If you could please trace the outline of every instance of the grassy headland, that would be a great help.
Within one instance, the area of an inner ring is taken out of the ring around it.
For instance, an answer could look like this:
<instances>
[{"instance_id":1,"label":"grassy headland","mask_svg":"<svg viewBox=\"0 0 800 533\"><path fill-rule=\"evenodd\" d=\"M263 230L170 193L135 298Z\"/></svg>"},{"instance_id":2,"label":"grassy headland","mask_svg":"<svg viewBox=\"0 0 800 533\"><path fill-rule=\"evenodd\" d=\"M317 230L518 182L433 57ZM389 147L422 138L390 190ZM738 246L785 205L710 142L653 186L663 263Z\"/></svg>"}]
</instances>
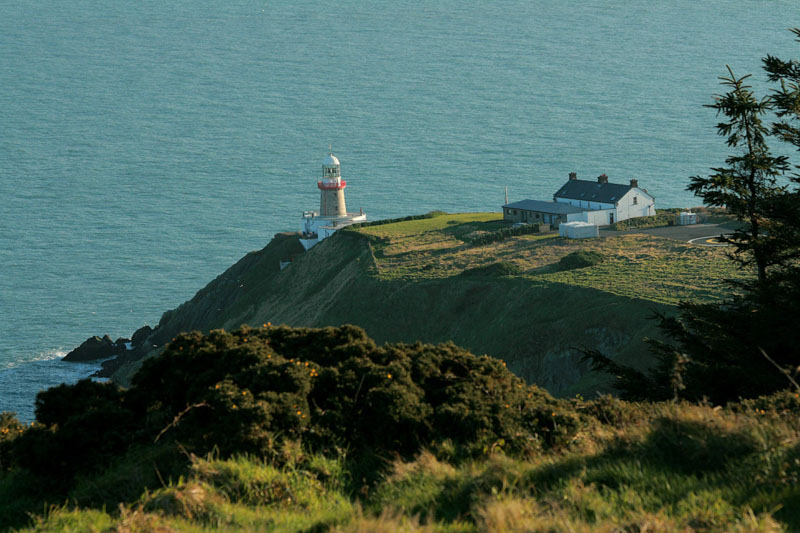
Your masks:
<instances>
[{"instance_id":1,"label":"grassy headland","mask_svg":"<svg viewBox=\"0 0 800 533\"><path fill-rule=\"evenodd\" d=\"M472 239L507 226L500 213L468 213L464 214L443 214L432 218L361 228L353 230L369 237L374 251L379 279L416 281L449 277L470 269L498 262L508 262L520 267L517 276L534 282L557 283L591 288L614 294L669 304L688 299L706 301L721 298L730 290L723 280L742 276L720 248L700 247L669 239L639 234L622 234L613 237L579 241L560 238L553 232L510 237L500 242L476 246L471 243ZM578 250L592 250L603 256L607 260L590 268L564 272L559 272L558 263L561 258Z\"/></svg>"},{"instance_id":2,"label":"grassy headland","mask_svg":"<svg viewBox=\"0 0 800 533\"><path fill-rule=\"evenodd\" d=\"M606 238L575 241L560 238L554 233L507 236L508 226L498 213L437 214L412 220L370 225L344 230L304 253L295 234L278 235L264 250L250 253L180 307L165 314L150 342L161 347L179 332L271 323L314 327L351 323L363 327L379 342L445 342L451 340L476 352L503 358L518 375L555 393L592 395L608 389L607 378L589 372L576 348L586 347L603 351L623 363L641 368L650 364L650 351L642 339L660 334L649 317L653 310L669 310L680 300L710 301L722 298L729 289L722 279L740 276L721 249L694 246L684 242L642 234L621 234ZM564 270L564 258L578 252L590 253L602 259L586 267ZM133 362L115 377L125 384L140 363ZM280 271L279 262L292 258L292 265ZM486 235L504 237L486 244Z\"/></svg>"}]
</instances>

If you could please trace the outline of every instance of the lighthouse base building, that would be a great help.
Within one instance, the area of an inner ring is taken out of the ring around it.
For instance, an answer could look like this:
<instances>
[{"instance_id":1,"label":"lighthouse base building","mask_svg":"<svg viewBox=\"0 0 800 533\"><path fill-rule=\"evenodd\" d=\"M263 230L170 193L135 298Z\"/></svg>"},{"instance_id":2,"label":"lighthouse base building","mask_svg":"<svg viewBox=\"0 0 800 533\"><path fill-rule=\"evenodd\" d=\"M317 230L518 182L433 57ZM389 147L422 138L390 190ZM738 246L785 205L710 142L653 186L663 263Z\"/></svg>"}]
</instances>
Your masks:
<instances>
[{"instance_id":1,"label":"lighthouse base building","mask_svg":"<svg viewBox=\"0 0 800 533\"><path fill-rule=\"evenodd\" d=\"M338 230L352 224L366 221L366 214L361 211L357 213L347 213L344 190L347 184L341 177L340 162L331 152L323 161L322 178L317 184L320 194L320 211L304 211L302 215L301 230L302 235L301 242L307 250L322 240L328 237Z\"/></svg>"}]
</instances>

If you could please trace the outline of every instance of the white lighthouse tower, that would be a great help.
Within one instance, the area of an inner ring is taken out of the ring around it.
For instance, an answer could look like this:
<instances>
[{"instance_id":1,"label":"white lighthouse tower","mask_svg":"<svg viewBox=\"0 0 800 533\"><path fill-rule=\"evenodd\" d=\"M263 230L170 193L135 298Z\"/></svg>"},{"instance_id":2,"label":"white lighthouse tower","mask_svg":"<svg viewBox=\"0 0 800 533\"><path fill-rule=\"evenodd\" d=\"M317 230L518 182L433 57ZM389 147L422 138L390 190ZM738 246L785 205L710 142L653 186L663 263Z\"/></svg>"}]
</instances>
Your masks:
<instances>
[{"instance_id":1,"label":"white lighthouse tower","mask_svg":"<svg viewBox=\"0 0 800 533\"><path fill-rule=\"evenodd\" d=\"M301 231L303 235L301 241L306 249L308 249L341 228L359 222L366 222L366 214L362 212L356 213L347 213L344 190L348 184L341 177L341 169L339 159L330 152L323 161L322 170L322 179L316 183L320 192L320 211L304 211L302 217Z\"/></svg>"},{"instance_id":2,"label":"white lighthouse tower","mask_svg":"<svg viewBox=\"0 0 800 533\"><path fill-rule=\"evenodd\" d=\"M340 162L331 152L323 161L323 169L322 178L318 183L318 187L321 191L320 210L319 212L321 217L336 218L347 215L344 193L346 186L346 181L341 179Z\"/></svg>"}]
</instances>

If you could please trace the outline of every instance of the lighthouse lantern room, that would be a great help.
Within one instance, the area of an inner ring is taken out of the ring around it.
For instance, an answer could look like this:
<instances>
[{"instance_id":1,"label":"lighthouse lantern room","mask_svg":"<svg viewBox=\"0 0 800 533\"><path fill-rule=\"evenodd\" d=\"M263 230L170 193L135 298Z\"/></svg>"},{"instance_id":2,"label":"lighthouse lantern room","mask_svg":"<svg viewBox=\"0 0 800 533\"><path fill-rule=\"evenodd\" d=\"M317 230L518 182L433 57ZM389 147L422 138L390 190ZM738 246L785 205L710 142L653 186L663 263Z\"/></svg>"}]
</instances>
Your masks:
<instances>
[{"instance_id":1,"label":"lighthouse lantern room","mask_svg":"<svg viewBox=\"0 0 800 533\"><path fill-rule=\"evenodd\" d=\"M323 161L322 170L322 178L317 183L320 194L320 212L310 211L303 212L301 229L302 235L301 241L306 249L311 247L341 228L354 223L366 221L366 214L362 211L358 213L347 213L344 190L347 185L346 181L341 179L341 171L339 159L330 152Z\"/></svg>"}]
</instances>

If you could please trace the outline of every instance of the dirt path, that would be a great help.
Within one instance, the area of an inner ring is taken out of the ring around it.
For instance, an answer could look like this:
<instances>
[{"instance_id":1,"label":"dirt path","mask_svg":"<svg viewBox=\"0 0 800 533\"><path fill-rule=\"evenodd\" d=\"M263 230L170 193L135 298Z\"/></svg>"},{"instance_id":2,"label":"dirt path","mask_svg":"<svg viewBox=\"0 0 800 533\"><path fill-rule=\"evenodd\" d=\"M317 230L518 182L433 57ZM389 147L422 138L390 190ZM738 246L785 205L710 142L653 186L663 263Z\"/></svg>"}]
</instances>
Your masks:
<instances>
[{"instance_id":1,"label":"dirt path","mask_svg":"<svg viewBox=\"0 0 800 533\"><path fill-rule=\"evenodd\" d=\"M647 234L707 246L722 246L722 244L711 240L723 234L731 234L731 229L720 224L698 224L687 226L667 226L651 228L633 229L618 231L600 228L600 237L607 237L625 234Z\"/></svg>"}]
</instances>

